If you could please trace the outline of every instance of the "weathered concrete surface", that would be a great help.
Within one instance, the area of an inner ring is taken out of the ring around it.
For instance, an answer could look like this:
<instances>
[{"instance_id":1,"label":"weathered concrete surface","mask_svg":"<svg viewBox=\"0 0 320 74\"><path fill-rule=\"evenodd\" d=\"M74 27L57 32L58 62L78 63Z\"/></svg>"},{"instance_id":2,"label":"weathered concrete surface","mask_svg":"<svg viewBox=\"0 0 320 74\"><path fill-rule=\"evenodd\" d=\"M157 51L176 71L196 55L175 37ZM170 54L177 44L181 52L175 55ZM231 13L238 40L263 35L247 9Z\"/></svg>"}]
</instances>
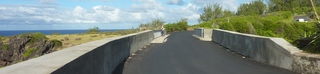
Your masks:
<instances>
[{"instance_id":1,"label":"weathered concrete surface","mask_svg":"<svg viewBox=\"0 0 320 74\"><path fill-rule=\"evenodd\" d=\"M214 42L215 42L231 50L253 59L267 64L272 65L283 68L301 73L305 73L310 74L308 73L315 74L319 74L320 70L320 60L319 55L313 55L304 53L300 50L281 38L276 38L259 36L247 34L243 34L241 33L223 30L213 30L212 38Z\"/></svg>"},{"instance_id":2,"label":"weathered concrete surface","mask_svg":"<svg viewBox=\"0 0 320 74\"><path fill-rule=\"evenodd\" d=\"M305 53L298 53L300 54L295 54L294 59L295 57L295 60L293 66L293 71L294 71L305 74L320 74L320 55L311 54Z\"/></svg>"},{"instance_id":3,"label":"weathered concrete surface","mask_svg":"<svg viewBox=\"0 0 320 74\"><path fill-rule=\"evenodd\" d=\"M212 36L212 33L213 29L203 29L202 33L203 31L203 38L210 38L211 40Z\"/></svg>"},{"instance_id":4,"label":"weathered concrete surface","mask_svg":"<svg viewBox=\"0 0 320 74\"><path fill-rule=\"evenodd\" d=\"M111 72L115 69L117 65L125 59L132 53L136 51L140 48L149 43L153 40L154 36L152 31L143 31L145 32L136 33L118 37L110 38L94 41L76 46L68 48L55 52L36 58L16 64L3 68L0 69L0 74L50 74L48 73L57 74L111 74Z\"/></svg>"},{"instance_id":5,"label":"weathered concrete surface","mask_svg":"<svg viewBox=\"0 0 320 74\"><path fill-rule=\"evenodd\" d=\"M200 40L205 41L212 41L212 33L213 29L203 29L201 28L197 29L198 28L194 29L194 34L192 35Z\"/></svg>"},{"instance_id":6,"label":"weathered concrete surface","mask_svg":"<svg viewBox=\"0 0 320 74\"><path fill-rule=\"evenodd\" d=\"M193 37L192 36L193 32L176 32L172 33L167 37L163 37L161 41L166 38L168 40L164 43L152 43L146 48L140 51L138 51L127 60L123 67L121 71L124 74L295 74L294 72L276 67L265 64L249 59L243 58L242 56L233 53L215 43L207 41L201 41Z\"/></svg>"}]
</instances>

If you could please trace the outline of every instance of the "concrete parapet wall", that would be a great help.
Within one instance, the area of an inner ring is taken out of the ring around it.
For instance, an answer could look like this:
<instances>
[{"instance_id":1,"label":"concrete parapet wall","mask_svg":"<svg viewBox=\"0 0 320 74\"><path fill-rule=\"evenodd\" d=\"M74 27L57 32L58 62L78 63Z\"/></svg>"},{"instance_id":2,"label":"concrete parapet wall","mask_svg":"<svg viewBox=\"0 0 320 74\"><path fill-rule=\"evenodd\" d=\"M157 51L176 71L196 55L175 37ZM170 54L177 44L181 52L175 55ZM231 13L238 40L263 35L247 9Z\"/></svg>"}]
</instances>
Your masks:
<instances>
[{"instance_id":1,"label":"concrete parapet wall","mask_svg":"<svg viewBox=\"0 0 320 74\"><path fill-rule=\"evenodd\" d=\"M154 32L154 38L160 37L161 35L161 30L156 30L152 31Z\"/></svg>"},{"instance_id":2,"label":"concrete parapet wall","mask_svg":"<svg viewBox=\"0 0 320 74\"><path fill-rule=\"evenodd\" d=\"M194 36L199 39L203 41L212 41L211 37L212 39L212 33L213 29L206 29L198 28L200 29L195 28L194 31L193 37Z\"/></svg>"},{"instance_id":3,"label":"concrete parapet wall","mask_svg":"<svg viewBox=\"0 0 320 74\"><path fill-rule=\"evenodd\" d=\"M295 60L293 64L293 71L294 71L305 74L320 74L320 55L311 54L305 53L298 53L300 54L295 54L294 57Z\"/></svg>"},{"instance_id":4,"label":"concrete parapet wall","mask_svg":"<svg viewBox=\"0 0 320 74\"><path fill-rule=\"evenodd\" d=\"M203 38L212 38L212 33L213 29L203 29L202 33L203 31Z\"/></svg>"},{"instance_id":5,"label":"concrete parapet wall","mask_svg":"<svg viewBox=\"0 0 320 74\"><path fill-rule=\"evenodd\" d=\"M285 40L281 38L266 37L241 33L216 29L218 30L213 30L212 36L212 40L217 43L233 51L260 62L290 70L301 73L304 73L319 74L320 70L320 61L319 54L316 58L315 56L311 57L309 56L312 54L307 54L302 52L302 51L295 47ZM301 55L304 54L306 55Z\"/></svg>"},{"instance_id":6,"label":"concrete parapet wall","mask_svg":"<svg viewBox=\"0 0 320 74\"><path fill-rule=\"evenodd\" d=\"M195 28L194 31L194 35L199 37L203 37L203 29L201 28Z\"/></svg>"},{"instance_id":7,"label":"concrete parapet wall","mask_svg":"<svg viewBox=\"0 0 320 74\"><path fill-rule=\"evenodd\" d=\"M228 31L222 30L214 30L213 33L213 41L231 50L258 61L272 65L287 69L292 69L293 57L291 54L292 54L295 52L300 52L299 49L293 47L289 50L284 48L288 48L285 46L281 46L277 44L280 43L284 43L289 45L291 44L282 39L278 38L273 38L257 36Z\"/></svg>"},{"instance_id":8,"label":"concrete parapet wall","mask_svg":"<svg viewBox=\"0 0 320 74\"><path fill-rule=\"evenodd\" d=\"M16 64L6 67L0 69L0 74L50 74L48 73L57 74L111 74L113 70L117 67L117 65L127 58L131 53L133 53L147 44L148 44L154 39L154 35L153 31L144 31L142 32L136 33L117 37L109 38L104 39L90 42L76 46L68 48L58 51L32 59Z\"/></svg>"}]
</instances>

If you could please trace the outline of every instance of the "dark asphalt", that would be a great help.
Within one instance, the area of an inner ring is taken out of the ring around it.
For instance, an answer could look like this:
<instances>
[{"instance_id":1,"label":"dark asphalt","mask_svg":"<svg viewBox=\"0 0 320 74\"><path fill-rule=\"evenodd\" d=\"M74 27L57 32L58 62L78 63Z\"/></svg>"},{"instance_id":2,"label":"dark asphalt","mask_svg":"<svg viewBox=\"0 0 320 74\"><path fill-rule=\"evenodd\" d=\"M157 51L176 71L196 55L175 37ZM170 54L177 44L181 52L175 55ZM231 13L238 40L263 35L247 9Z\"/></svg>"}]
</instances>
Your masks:
<instances>
[{"instance_id":1,"label":"dark asphalt","mask_svg":"<svg viewBox=\"0 0 320 74\"><path fill-rule=\"evenodd\" d=\"M192 32L177 32L172 34L166 39L168 39L166 43L160 44L152 44L143 50L136 52L136 55L131 56L124 64L120 65L114 73L133 74L295 74L294 72L276 67L260 63L250 59L244 58L242 56L233 53L215 43L211 42L200 41L192 36Z\"/></svg>"}]
</instances>

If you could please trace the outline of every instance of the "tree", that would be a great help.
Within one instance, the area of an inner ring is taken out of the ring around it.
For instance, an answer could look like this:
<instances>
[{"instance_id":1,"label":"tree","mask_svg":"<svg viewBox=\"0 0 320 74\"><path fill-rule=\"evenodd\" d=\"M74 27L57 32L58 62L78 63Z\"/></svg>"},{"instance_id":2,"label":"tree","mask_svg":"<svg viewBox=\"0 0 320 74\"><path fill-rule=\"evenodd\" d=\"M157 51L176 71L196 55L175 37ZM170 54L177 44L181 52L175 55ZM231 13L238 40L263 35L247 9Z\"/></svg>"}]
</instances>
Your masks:
<instances>
[{"instance_id":1,"label":"tree","mask_svg":"<svg viewBox=\"0 0 320 74\"><path fill-rule=\"evenodd\" d=\"M215 19L223 17L223 12L222 7L218 4L214 4L212 5L206 5L204 8L204 13L202 14L200 14L200 19L197 20L200 22L205 22Z\"/></svg>"},{"instance_id":2,"label":"tree","mask_svg":"<svg viewBox=\"0 0 320 74\"><path fill-rule=\"evenodd\" d=\"M158 28L159 26L164 24L166 22L162 20L164 19L158 18L154 19L152 19L151 26L153 28Z\"/></svg>"},{"instance_id":3,"label":"tree","mask_svg":"<svg viewBox=\"0 0 320 74\"><path fill-rule=\"evenodd\" d=\"M156 18L151 20L153 21L151 22L150 22L143 24L141 23L139 27L142 28L140 27L144 27L148 29L157 29L159 26L164 24L166 22L162 19L160 18Z\"/></svg>"},{"instance_id":4,"label":"tree","mask_svg":"<svg viewBox=\"0 0 320 74\"><path fill-rule=\"evenodd\" d=\"M312 5L310 1L308 0L269 0L267 1L269 5L268 8L268 12L286 11L290 11L297 14L304 14L302 13L306 14L312 11ZM312 3L313 1L315 5L320 5L320 0L313 0Z\"/></svg>"},{"instance_id":5,"label":"tree","mask_svg":"<svg viewBox=\"0 0 320 74\"><path fill-rule=\"evenodd\" d=\"M182 18L179 22L178 20L178 24L177 22L179 29L180 27L180 31L186 31L188 28L188 23L186 18Z\"/></svg>"},{"instance_id":6,"label":"tree","mask_svg":"<svg viewBox=\"0 0 320 74\"><path fill-rule=\"evenodd\" d=\"M187 30L189 26L188 27L188 23L186 18L182 18L182 19L175 23L171 23L164 25L165 28L167 32L171 32L182 31L186 31Z\"/></svg>"},{"instance_id":7,"label":"tree","mask_svg":"<svg viewBox=\"0 0 320 74\"><path fill-rule=\"evenodd\" d=\"M223 13L223 17L230 17L235 15L236 14L229 10L224 10Z\"/></svg>"},{"instance_id":8,"label":"tree","mask_svg":"<svg viewBox=\"0 0 320 74\"><path fill-rule=\"evenodd\" d=\"M250 3L241 4L238 9L237 15L260 15L264 13L266 9L266 5L264 4L262 0L256 0Z\"/></svg>"},{"instance_id":9,"label":"tree","mask_svg":"<svg viewBox=\"0 0 320 74\"><path fill-rule=\"evenodd\" d=\"M100 32L100 31L99 27L94 26L93 28L89 28L87 32L88 33L96 33Z\"/></svg>"}]
</instances>

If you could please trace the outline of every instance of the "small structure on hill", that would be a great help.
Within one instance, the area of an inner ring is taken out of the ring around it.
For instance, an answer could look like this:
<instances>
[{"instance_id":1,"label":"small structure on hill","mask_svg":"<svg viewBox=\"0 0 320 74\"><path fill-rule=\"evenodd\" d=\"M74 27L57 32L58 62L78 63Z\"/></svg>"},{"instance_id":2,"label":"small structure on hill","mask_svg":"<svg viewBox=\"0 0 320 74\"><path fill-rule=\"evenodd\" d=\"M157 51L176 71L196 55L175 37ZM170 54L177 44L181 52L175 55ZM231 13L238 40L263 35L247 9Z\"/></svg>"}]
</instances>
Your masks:
<instances>
[{"instance_id":1,"label":"small structure on hill","mask_svg":"<svg viewBox=\"0 0 320 74\"><path fill-rule=\"evenodd\" d=\"M295 16L293 22L308 22L312 20L307 16Z\"/></svg>"}]
</instances>

